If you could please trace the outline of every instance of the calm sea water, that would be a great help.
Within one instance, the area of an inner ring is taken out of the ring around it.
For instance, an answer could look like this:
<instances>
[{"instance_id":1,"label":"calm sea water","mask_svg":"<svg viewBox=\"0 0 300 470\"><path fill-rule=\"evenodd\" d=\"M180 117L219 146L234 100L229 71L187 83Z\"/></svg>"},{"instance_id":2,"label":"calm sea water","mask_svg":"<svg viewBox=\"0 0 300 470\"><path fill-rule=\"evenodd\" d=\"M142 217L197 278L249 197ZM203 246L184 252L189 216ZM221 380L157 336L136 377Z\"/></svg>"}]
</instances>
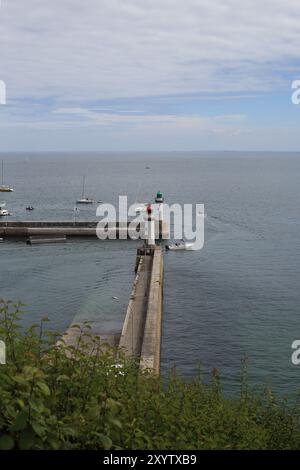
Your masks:
<instances>
[{"instance_id":1,"label":"calm sea water","mask_svg":"<svg viewBox=\"0 0 300 470\"><path fill-rule=\"evenodd\" d=\"M202 251L170 253L165 254L165 288L163 328L162 369L165 374L174 364L183 375L190 377L196 374L200 360L207 378L214 367L219 368L225 389L231 392L237 392L241 358L249 356L251 381L257 388L268 382L278 393L293 396L299 388L300 367L291 365L291 343L300 337L300 247L299 196L300 154L197 153L174 153L157 154L143 153L104 154L34 154L5 155L5 183L14 185L15 193L0 195L0 199L7 202L7 207L13 214L12 219L72 220L75 200L81 195L83 175L86 175L86 195L116 204L119 194L127 194L130 202L152 200L157 190L162 190L168 203L204 203L207 216L205 220L205 245ZM0 247L0 297L23 301L28 307L25 323L33 323L46 314L54 327L62 331L74 320L90 319L104 331L118 331L121 326L133 282L136 241L93 241L87 240L69 240L66 245L28 247L22 242L5 241ZM95 219L95 207L80 209L78 220ZM26 213L25 207L30 204L36 208L32 213Z\"/></svg>"}]
</instances>

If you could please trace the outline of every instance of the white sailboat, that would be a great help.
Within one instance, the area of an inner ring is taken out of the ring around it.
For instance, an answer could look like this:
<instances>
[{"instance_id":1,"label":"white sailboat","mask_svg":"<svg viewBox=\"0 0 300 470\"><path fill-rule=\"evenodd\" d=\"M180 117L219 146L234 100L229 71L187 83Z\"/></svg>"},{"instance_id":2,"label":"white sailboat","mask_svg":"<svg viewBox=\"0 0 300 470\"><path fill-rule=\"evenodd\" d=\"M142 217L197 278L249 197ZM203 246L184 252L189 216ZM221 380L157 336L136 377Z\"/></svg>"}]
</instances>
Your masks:
<instances>
[{"instance_id":1,"label":"white sailboat","mask_svg":"<svg viewBox=\"0 0 300 470\"><path fill-rule=\"evenodd\" d=\"M96 202L96 201L90 198L86 197L84 197L85 189L85 175L83 178L83 184L82 197L75 202L78 204L92 204Z\"/></svg>"},{"instance_id":2,"label":"white sailboat","mask_svg":"<svg viewBox=\"0 0 300 470\"><path fill-rule=\"evenodd\" d=\"M14 191L12 187L5 185L4 184L4 163L2 159L2 175L0 188L0 192L12 192Z\"/></svg>"}]
</instances>

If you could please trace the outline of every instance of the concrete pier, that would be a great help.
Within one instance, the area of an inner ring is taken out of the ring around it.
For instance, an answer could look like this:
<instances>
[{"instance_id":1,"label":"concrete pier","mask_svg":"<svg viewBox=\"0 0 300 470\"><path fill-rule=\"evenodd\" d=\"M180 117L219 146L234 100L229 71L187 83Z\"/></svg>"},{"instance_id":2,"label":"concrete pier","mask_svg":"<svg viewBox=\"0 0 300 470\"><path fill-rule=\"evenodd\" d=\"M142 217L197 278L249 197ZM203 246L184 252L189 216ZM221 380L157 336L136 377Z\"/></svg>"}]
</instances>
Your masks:
<instances>
[{"instance_id":1,"label":"concrete pier","mask_svg":"<svg viewBox=\"0 0 300 470\"><path fill-rule=\"evenodd\" d=\"M119 347L124 350L125 354L135 358L139 358L141 353L145 326L147 309L149 286L151 275L152 263L153 259L152 256L142 256L139 260L136 275L125 318L119 344Z\"/></svg>"},{"instance_id":2,"label":"concrete pier","mask_svg":"<svg viewBox=\"0 0 300 470\"><path fill-rule=\"evenodd\" d=\"M146 248L144 253L138 253L138 266L135 280L124 323L120 339L119 347L123 350L126 356L133 357L138 360L141 369L149 369L156 374L159 374L160 368L161 338L162 309L163 291L163 254L161 246L154 246L150 250Z\"/></svg>"},{"instance_id":3,"label":"concrete pier","mask_svg":"<svg viewBox=\"0 0 300 470\"><path fill-rule=\"evenodd\" d=\"M85 237L96 237L96 230L98 222L92 222L52 221L4 221L0 220L0 237L27 238L31 236L50 236ZM110 234L115 233L117 238L130 238L129 224L131 224L131 229L134 228L138 233L139 238L144 239L145 237L145 223L120 222L111 222L98 229L103 234ZM157 221L157 230L159 234L159 238L168 238L168 228L166 225L162 224Z\"/></svg>"},{"instance_id":4,"label":"concrete pier","mask_svg":"<svg viewBox=\"0 0 300 470\"><path fill-rule=\"evenodd\" d=\"M140 369L151 369L154 373L159 374L160 370L161 342L162 315L163 305L163 257L161 247L155 247L153 257L151 275L149 287L148 300L146 315L146 320L144 330L142 347L140 359Z\"/></svg>"}]
</instances>

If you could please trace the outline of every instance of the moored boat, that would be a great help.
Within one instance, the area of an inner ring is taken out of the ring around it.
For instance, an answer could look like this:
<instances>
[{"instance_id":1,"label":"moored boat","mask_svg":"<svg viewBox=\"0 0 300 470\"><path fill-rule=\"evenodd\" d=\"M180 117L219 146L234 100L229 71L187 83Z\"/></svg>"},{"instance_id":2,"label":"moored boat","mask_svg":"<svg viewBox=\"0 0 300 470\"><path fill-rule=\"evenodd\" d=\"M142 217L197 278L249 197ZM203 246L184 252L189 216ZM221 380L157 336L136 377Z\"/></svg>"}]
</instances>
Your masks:
<instances>
[{"instance_id":1,"label":"moored boat","mask_svg":"<svg viewBox=\"0 0 300 470\"><path fill-rule=\"evenodd\" d=\"M191 250L193 250L194 244L195 243L190 242L180 241L178 242L171 242L171 243L166 245L166 250L171 251Z\"/></svg>"},{"instance_id":2,"label":"moored boat","mask_svg":"<svg viewBox=\"0 0 300 470\"><path fill-rule=\"evenodd\" d=\"M9 216L10 214L6 208L5 210L5 206L6 204L4 203L0 203L0 217Z\"/></svg>"},{"instance_id":3,"label":"moored boat","mask_svg":"<svg viewBox=\"0 0 300 470\"><path fill-rule=\"evenodd\" d=\"M2 159L2 175L1 179L0 192L12 192L14 191L13 188L7 185L4 185L4 163Z\"/></svg>"},{"instance_id":4,"label":"moored boat","mask_svg":"<svg viewBox=\"0 0 300 470\"><path fill-rule=\"evenodd\" d=\"M83 198L79 199L75 202L78 204L92 204L96 202L95 200L88 198Z\"/></svg>"},{"instance_id":5,"label":"moored boat","mask_svg":"<svg viewBox=\"0 0 300 470\"><path fill-rule=\"evenodd\" d=\"M82 197L75 202L78 204L92 204L96 202L94 199L90 198L84 196L85 188L85 175L83 178L83 182Z\"/></svg>"}]
</instances>

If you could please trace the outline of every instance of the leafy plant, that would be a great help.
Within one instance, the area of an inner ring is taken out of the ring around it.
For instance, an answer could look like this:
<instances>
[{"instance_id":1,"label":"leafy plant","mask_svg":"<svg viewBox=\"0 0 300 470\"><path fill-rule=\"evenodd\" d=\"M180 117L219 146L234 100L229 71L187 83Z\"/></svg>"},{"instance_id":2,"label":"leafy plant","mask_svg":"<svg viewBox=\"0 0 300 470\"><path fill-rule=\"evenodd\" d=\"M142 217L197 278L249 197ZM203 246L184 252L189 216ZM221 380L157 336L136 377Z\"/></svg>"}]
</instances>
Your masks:
<instances>
[{"instance_id":1,"label":"leafy plant","mask_svg":"<svg viewBox=\"0 0 300 470\"><path fill-rule=\"evenodd\" d=\"M59 334L44 329L46 318L38 325L33 325L27 330L21 328L22 306L6 303L0 306L0 339L6 342L7 354L7 365L0 365L0 449L240 449L300 449L299 409L290 407L283 401L278 401L269 390L260 395L255 395L249 389L245 370L242 374L240 398L226 398L222 391L218 370L214 370L211 386L203 384L200 373L193 381L185 381L172 372L166 384L149 372L141 373L134 362L127 360L113 349L103 348L91 333L89 325L75 326L78 332L76 345L68 346L62 341Z\"/></svg>"}]
</instances>

